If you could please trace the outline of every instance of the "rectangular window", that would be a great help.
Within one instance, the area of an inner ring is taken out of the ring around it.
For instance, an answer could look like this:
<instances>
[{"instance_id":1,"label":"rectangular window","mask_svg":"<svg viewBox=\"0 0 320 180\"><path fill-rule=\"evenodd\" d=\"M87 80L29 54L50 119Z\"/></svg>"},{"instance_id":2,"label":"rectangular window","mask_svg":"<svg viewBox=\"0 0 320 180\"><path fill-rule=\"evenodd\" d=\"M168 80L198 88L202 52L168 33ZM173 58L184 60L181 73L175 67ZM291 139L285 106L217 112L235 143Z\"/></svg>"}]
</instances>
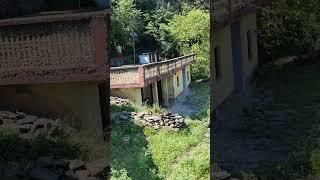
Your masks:
<instances>
[{"instance_id":1,"label":"rectangular window","mask_svg":"<svg viewBox=\"0 0 320 180\"><path fill-rule=\"evenodd\" d=\"M253 57L252 48L252 31L249 30L247 33L247 48L248 58L249 62L252 62Z\"/></svg>"},{"instance_id":2,"label":"rectangular window","mask_svg":"<svg viewBox=\"0 0 320 180\"><path fill-rule=\"evenodd\" d=\"M216 80L221 79L222 75L221 68L221 60L220 49L219 47L215 47L214 50L214 56L215 70Z\"/></svg>"}]
</instances>

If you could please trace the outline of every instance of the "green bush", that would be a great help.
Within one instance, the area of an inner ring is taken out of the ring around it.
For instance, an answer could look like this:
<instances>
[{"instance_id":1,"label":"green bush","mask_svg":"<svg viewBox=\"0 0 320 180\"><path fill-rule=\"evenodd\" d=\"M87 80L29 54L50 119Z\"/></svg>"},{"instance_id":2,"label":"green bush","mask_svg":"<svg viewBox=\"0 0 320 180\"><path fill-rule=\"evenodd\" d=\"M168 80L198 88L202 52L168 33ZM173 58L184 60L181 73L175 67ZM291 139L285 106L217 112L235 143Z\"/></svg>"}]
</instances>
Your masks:
<instances>
[{"instance_id":1,"label":"green bush","mask_svg":"<svg viewBox=\"0 0 320 180\"><path fill-rule=\"evenodd\" d=\"M318 148L314 150L311 153L311 161L313 173L314 175L319 176L320 174L320 149Z\"/></svg>"},{"instance_id":2,"label":"green bush","mask_svg":"<svg viewBox=\"0 0 320 180\"><path fill-rule=\"evenodd\" d=\"M319 49L320 45L320 17L319 13L320 5L320 1L306 0L297 0L293 1L289 0L279 0L271 2L271 8L264 10L259 18L258 25L260 30L259 37L259 45L263 56L268 59L273 59L285 56L296 55Z\"/></svg>"}]
</instances>

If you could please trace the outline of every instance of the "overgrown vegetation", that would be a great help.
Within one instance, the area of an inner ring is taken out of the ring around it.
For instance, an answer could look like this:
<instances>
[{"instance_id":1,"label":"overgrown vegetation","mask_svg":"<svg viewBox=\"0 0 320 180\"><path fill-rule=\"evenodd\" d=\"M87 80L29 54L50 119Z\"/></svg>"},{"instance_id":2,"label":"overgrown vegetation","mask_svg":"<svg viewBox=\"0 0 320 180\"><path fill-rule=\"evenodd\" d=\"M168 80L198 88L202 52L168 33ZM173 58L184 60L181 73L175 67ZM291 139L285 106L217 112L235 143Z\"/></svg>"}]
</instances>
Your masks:
<instances>
[{"instance_id":1,"label":"overgrown vegetation","mask_svg":"<svg viewBox=\"0 0 320 180\"><path fill-rule=\"evenodd\" d=\"M157 51L162 58L175 58L175 57L192 53L197 53L197 61L192 69L192 74L194 79L205 78L209 78L209 42L210 32L209 7L209 0L198 0L194 1L188 0L180 0L176 1L170 0L163 0L159 1L153 0L112 0L112 7L113 11L112 16L112 39L112 47L115 47L116 44L121 44L124 48L124 55L128 56L133 54L132 47L132 40L129 33L133 31L137 33L138 35L136 43L138 52L144 52ZM115 49L113 48L113 53L115 53Z\"/></svg>"},{"instance_id":2,"label":"overgrown vegetation","mask_svg":"<svg viewBox=\"0 0 320 180\"><path fill-rule=\"evenodd\" d=\"M263 10L258 22L260 31L259 38L261 52L265 56L265 60L268 60L291 55L298 55L302 53L308 53L319 49L320 45L320 2L311 0L279 0L275 1L271 1L271 7L266 10Z\"/></svg>"}]
</instances>

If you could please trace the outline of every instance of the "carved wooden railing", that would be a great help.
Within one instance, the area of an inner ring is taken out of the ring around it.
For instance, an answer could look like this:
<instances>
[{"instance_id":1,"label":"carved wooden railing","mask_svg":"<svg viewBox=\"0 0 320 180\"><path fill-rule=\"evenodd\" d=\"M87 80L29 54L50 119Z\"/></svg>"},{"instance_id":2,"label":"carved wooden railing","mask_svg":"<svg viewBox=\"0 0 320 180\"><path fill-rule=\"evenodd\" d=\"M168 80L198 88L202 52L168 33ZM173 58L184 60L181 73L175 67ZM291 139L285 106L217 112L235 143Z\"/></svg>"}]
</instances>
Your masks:
<instances>
[{"instance_id":1,"label":"carved wooden railing","mask_svg":"<svg viewBox=\"0 0 320 180\"><path fill-rule=\"evenodd\" d=\"M234 19L238 17L251 10L256 10L259 6L263 6L270 2L270 0L213 0L213 4L211 7L211 12L213 12L213 24L217 26L217 27L222 26L226 23L229 23L229 21Z\"/></svg>"},{"instance_id":2,"label":"carved wooden railing","mask_svg":"<svg viewBox=\"0 0 320 180\"><path fill-rule=\"evenodd\" d=\"M109 21L109 13L106 9L105 11L91 11L81 12L67 11L38 14L34 16L13 18L0 20L0 85L37 83L89 81L99 81L108 79L108 55Z\"/></svg>"},{"instance_id":3,"label":"carved wooden railing","mask_svg":"<svg viewBox=\"0 0 320 180\"><path fill-rule=\"evenodd\" d=\"M169 76L188 65L192 64L196 59L195 53L190 55L184 56L172 59L159 62L142 65L137 65L117 67L113 67L110 72L111 88L125 88L140 87L144 87L153 82L160 80L165 77Z\"/></svg>"}]
</instances>

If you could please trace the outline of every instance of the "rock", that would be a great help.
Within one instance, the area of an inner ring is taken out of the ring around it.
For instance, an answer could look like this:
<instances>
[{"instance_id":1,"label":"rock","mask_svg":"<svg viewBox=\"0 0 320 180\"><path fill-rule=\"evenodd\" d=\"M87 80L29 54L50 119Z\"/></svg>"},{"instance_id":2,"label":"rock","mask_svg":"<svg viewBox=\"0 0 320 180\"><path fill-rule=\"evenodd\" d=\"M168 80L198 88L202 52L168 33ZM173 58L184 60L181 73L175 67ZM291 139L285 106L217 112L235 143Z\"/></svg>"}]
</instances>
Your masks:
<instances>
[{"instance_id":1,"label":"rock","mask_svg":"<svg viewBox=\"0 0 320 180\"><path fill-rule=\"evenodd\" d=\"M28 133L31 128L31 125L29 124L25 124L21 125L17 125L17 130L18 128L19 132L23 134Z\"/></svg>"},{"instance_id":2,"label":"rock","mask_svg":"<svg viewBox=\"0 0 320 180\"><path fill-rule=\"evenodd\" d=\"M33 123L37 118L39 117L35 116L28 115L26 116L22 119L21 119L16 122L18 125L27 124Z\"/></svg>"},{"instance_id":3,"label":"rock","mask_svg":"<svg viewBox=\"0 0 320 180\"><path fill-rule=\"evenodd\" d=\"M33 139L34 138L32 134L27 133L25 134L20 134L19 137L25 140L29 141Z\"/></svg>"},{"instance_id":4,"label":"rock","mask_svg":"<svg viewBox=\"0 0 320 180\"><path fill-rule=\"evenodd\" d=\"M124 111L124 112L121 113L125 115L131 116L132 114L133 113L129 112Z\"/></svg>"},{"instance_id":5,"label":"rock","mask_svg":"<svg viewBox=\"0 0 320 180\"><path fill-rule=\"evenodd\" d=\"M48 169L44 168L35 168L37 169L33 169L30 173L30 178L34 180L58 180L59 178L59 176Z\"/></svg>"},{"instance_id":6,"label":"rock","mask_svg":"<svg viewBox=\"0 0 320 180\"><path fill-rule=\"evenodd\" d=\"M156 130L160 129L160 126L156 125L154 127L155 131Z\"/></svg>"},{"instance_id":7,"label":"rock","mask_svg":"<svg viewBox=\"0 0 320 180\"><path fill-rule=\"evenodd\" d=\"M58 133L58 126L54 126L50 128L48 132L48 135L53 136L57 135Z\"/></svg>"},{"instance_id":8,"label":"rock","mask_svg":"<svg viewBox=\"0 0 320 180\"><path fill-rule=\"evenodd\" d=\"M78 179L79 180L88 180L88 179L90 175L90 171L88 170L79 170L75 172L76 176Z\"/></svg>"},{"instance_id":9,"label":"rock","mask_svg":"<svg viewBox=\"0 0 320 180\"><path fill-rule=\"evenodd\" d=\"M100 176L105 172L107 171L108 167L108 160L104 159L100 159L102 160L99 160L87 163L86 165L86 169L89 170L91 175L94 176Z\"/></svg>"},{"instance_id":10,"label":"rock","mask_svg":"<svg viewBox=\"0 0 320 180\"><path fill-rule=\"evenodd\" d=\"M176 126L174 124L170 124L170 127L173 128Z\"/></svg>"},{"instance_id":11,"label":"rock","mask_svg":"<svg viewBox=\"0 0 320 180\"><path fill-rule=\"evenodd\" d=\"M130 138L131 137L126 136L122 138L122 143L125 144L129 144Z\"/></svg>"},{"instance_id":12,"label":"rock","mask_svg":"<svg viewBox=\"0 0 320 180\"><path fill-rule=\"evenodd\" d=\"M38 130L37 128L33 134L33 137L36 137L34 138L42 136L46 136L47 132L45 128L38 128Z\"/></svg>"},{"instance_id":13,"label":"rock","mask_svg":"<svg viewBox=\"0 0 320 180\"><path fill-rule=\"evenodd\" d=\"M137 115L139 118L143 118L146 114L145 112L140 112L142 113L138 113Z\"/></svg>"},{"instance_id":14,"label":"rock","mask_svg":"<svg viewBox=\"0 0 320 180\"><path fill-rule=\"evenodd\" d=\"M126 120L130 119L130 116L122 114L119 116L120 120Z\"/></svg>"},{"instance_id":15,"label":"rock","mask_svg":"<svg viewBox=\"0 0 320 180\"><path fill-rule=\"evenodd\" d=\"M24 116L28 116L23 112L16 112L17 115Z\"/></svg>"},{"instance_id":16,"label":"rock","mask_svg":"<svg viewBox=\"0 0 320 180\"><path fill-rule=\"evenodd\" d=\"M76 160L73 160L69 161L69 168L72 170L76 170L83 169L85 166L85 162L80 160L74 159Z\"/></svg>"},{"instance_id":17,"label":"rock","mask_svg":"<svg viewBox=\"0 0 320 180\"><path fill-rule=\"evenodd\" d=\"M46 132L47 131L47 127L48 119L44 118L39 118L35 121L34 122L31 128L31 133L33 133L39 128L45 128Z\"/></svg>"},{"instance_id":18,"label":"rock","mask_svg":"<svg viewBox=\"0 0 320 180\"><path fill-rule=\"evenodd\" d=\"M77 177L75 173L71 170L67 170L65 173L65 177L66 176L68 180L77 180Z\"/></svg>"},{"instance_id":19,"label":"rock","mask_svg":"<svg viewBox=\"0 0 320 180\"><path fill-rule=\"evenodd\" d=\"M158 116L151 116L150 119L153 119L155 121L160 121L161 118Z\"/></svg>"},{"instance_id":20,"label":"rock","mask_svg":"<svg viewBox=\"0 0 320 180\"><path fill-rule=\"evenodd\" d=\"M3 118L6 119L10 119L15 120L19 118L20 117L22 116L19 115L11 112L5 111L1 113L2 115L2 120Z\"/></svg>"},{"instance_id":21,"label":"rock","mask_svg":"<svg viewBox=\"0 0 320 180\"><path fill-rule=\"evenodd\" d=\"M219 180L225 180L231 177L231 176L228 172L224 171L222 171L215 173L214 176L216 178Z\"/></svg>"}]
</instances>

